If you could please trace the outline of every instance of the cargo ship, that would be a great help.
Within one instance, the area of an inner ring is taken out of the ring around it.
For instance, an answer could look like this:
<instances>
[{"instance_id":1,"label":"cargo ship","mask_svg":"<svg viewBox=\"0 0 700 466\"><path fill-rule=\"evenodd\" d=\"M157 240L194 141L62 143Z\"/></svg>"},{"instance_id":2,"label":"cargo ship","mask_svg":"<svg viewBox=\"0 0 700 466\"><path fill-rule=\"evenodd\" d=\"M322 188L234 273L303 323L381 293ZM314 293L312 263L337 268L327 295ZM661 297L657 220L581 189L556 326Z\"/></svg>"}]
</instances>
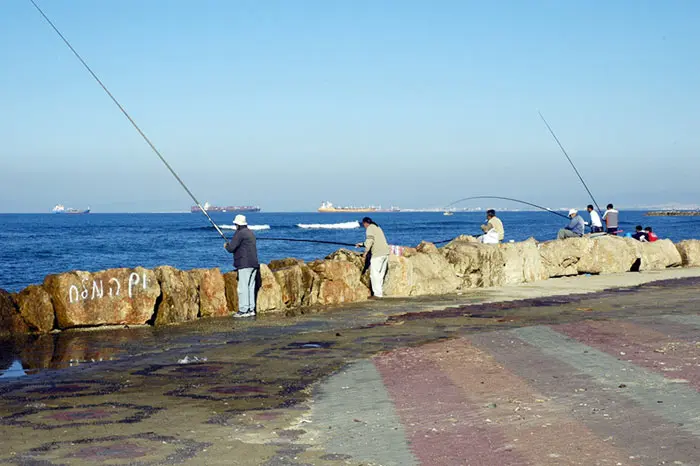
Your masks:
<instances>
[{"instance_id":1,"label":"cargo ship","mask_svg":"<svg viewBox=\"0 0 700 466\"><path fill-rule=\"evenodd\" d=\"M383 209L379 206L362 206L358 207L354 206L336 206L329 202L323 202L317 210L322 213L361 213L384 212L400 212L400 208L392 206L390 209Z\"/></svg>"},{"instance_id":2,"label":"cargo ship","mask_svg":"<svg viewBox=\"0 0 700 466\"><path fill-rule=\"evenodd\" d=\"M207 212L220 212L224 213L231 212L259 212L261 209L257 206L212 206L206 201L202 207ZM203 210L197 205L191 207L191 213L199 213Z\"/></svg>"},{"instance_id":3,"label":"cargo ship","mask_svg":"<svg viewBox=\"0 0 700 466\"><path fill-rule=\"evenodd\" d=\"M59 204L52 209L52 213L57 214L89 214L90 212L91 211L89 207L85 210L80 210L72 208L67 208L63 205Z\"/></svg>"}]
</instances>

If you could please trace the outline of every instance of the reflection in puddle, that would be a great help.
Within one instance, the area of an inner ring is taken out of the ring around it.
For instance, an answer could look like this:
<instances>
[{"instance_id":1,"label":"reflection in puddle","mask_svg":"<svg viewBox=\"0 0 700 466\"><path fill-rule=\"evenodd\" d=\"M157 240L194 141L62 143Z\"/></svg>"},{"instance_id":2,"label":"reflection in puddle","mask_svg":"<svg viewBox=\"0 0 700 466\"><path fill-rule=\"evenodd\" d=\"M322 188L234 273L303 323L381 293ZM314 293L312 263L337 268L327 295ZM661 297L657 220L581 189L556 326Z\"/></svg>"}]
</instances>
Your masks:
<instances>
[{"instance_id":1,"label":"reflection in puddle","mask_svg":"<svg viewBox=\"0 0 700 466\"><path fill-rule=\"evenodd\" d=\"M8 368L0 370L0 379L6 379L22 377L27 375L27 374L22 365L21 361L15 359Z\"/></svg>"},{"instance_id":2,"label":"reflection in puddle","mask_svg":"<svg viewBox=\"0 0 700 466\"><path fill-rule=\"evenodd\" d=\"M154 341L153 333L150 328L96 331L68 331L55 334L37 335L25 335L17 336L11 341L0 341L0 378L15 378L33 374L44 369L60 369L82 364L117 359L123 356L128 350L130 343L148 344Z\"/></svg>"}]
</instances>

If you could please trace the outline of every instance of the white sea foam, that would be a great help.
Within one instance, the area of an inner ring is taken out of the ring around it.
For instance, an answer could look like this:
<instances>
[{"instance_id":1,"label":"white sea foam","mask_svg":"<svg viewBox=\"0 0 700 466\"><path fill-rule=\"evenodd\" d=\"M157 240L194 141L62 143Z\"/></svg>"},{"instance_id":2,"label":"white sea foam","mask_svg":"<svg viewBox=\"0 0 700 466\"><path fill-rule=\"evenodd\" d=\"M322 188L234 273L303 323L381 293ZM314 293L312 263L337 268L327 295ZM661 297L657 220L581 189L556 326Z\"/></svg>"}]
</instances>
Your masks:
<instances>
[{"instance_id":1,"label":"white sea foam","mask_svg":"<svg viewBox=\"0 0 700 466\"><path fill-rule=\"evenodd\" d=\"M248 228L252 230L267 230L271 229L270 225L248 225ZM220 228L224 230L236 230L236 226L234 225L219 225Z\"/></svg>"},{"instance_id":2,"label":"white sea foam","mask_svg":"<svg viewBox=\"0 0 700 466\"><path fill-rule=\"evenodd\" d=\"M347 222L331 224L297 224L297 227L304 229L354 229L360 227L360 223L357 221L350 221L352 222Z\"/></svg>"}]
</instances>

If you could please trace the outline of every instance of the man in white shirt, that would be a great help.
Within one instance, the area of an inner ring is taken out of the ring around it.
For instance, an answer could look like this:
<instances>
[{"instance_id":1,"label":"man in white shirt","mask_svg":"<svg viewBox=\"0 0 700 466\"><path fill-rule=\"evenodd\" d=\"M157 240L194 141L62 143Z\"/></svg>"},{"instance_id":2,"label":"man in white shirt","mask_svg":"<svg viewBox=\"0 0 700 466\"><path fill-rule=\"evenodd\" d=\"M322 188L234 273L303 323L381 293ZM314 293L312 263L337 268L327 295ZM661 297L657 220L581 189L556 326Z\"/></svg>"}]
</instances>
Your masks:
<instances>
[{"instance_id":1,"label":"man in white shirt","mask_svg":"<svg viewBox=\"0 0 700 466\"><path fill-rule=\"evenodd\" d=\"M591 221L590 220L591 233L603 232L602 222L599 213L594 209L593 205L587 205L587 211L589 212Z\"/></svg>"}]
</instances>

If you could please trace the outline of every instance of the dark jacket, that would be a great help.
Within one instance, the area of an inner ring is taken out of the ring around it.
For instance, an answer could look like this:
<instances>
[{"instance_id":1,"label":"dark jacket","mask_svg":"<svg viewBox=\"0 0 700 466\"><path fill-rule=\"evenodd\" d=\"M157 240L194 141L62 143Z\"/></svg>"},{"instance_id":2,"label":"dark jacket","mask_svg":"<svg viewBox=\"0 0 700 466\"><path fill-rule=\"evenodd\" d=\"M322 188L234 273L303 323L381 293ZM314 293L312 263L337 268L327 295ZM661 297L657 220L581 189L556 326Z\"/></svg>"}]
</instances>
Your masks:
<instances>
[{"instance_id":1,"label":"dark jacket","mask_svg":"<svg viewBox=\"0 0 700 466\"><path fill-rule=\"evenodd\" d=\"M234 254L234 266L236 269L251 268L258 268L259 266L256 243L256 238L252 231L246 226L238 226L236 232L231 240L225 247L227 251Z\"/></svg>"}]
</instances>

